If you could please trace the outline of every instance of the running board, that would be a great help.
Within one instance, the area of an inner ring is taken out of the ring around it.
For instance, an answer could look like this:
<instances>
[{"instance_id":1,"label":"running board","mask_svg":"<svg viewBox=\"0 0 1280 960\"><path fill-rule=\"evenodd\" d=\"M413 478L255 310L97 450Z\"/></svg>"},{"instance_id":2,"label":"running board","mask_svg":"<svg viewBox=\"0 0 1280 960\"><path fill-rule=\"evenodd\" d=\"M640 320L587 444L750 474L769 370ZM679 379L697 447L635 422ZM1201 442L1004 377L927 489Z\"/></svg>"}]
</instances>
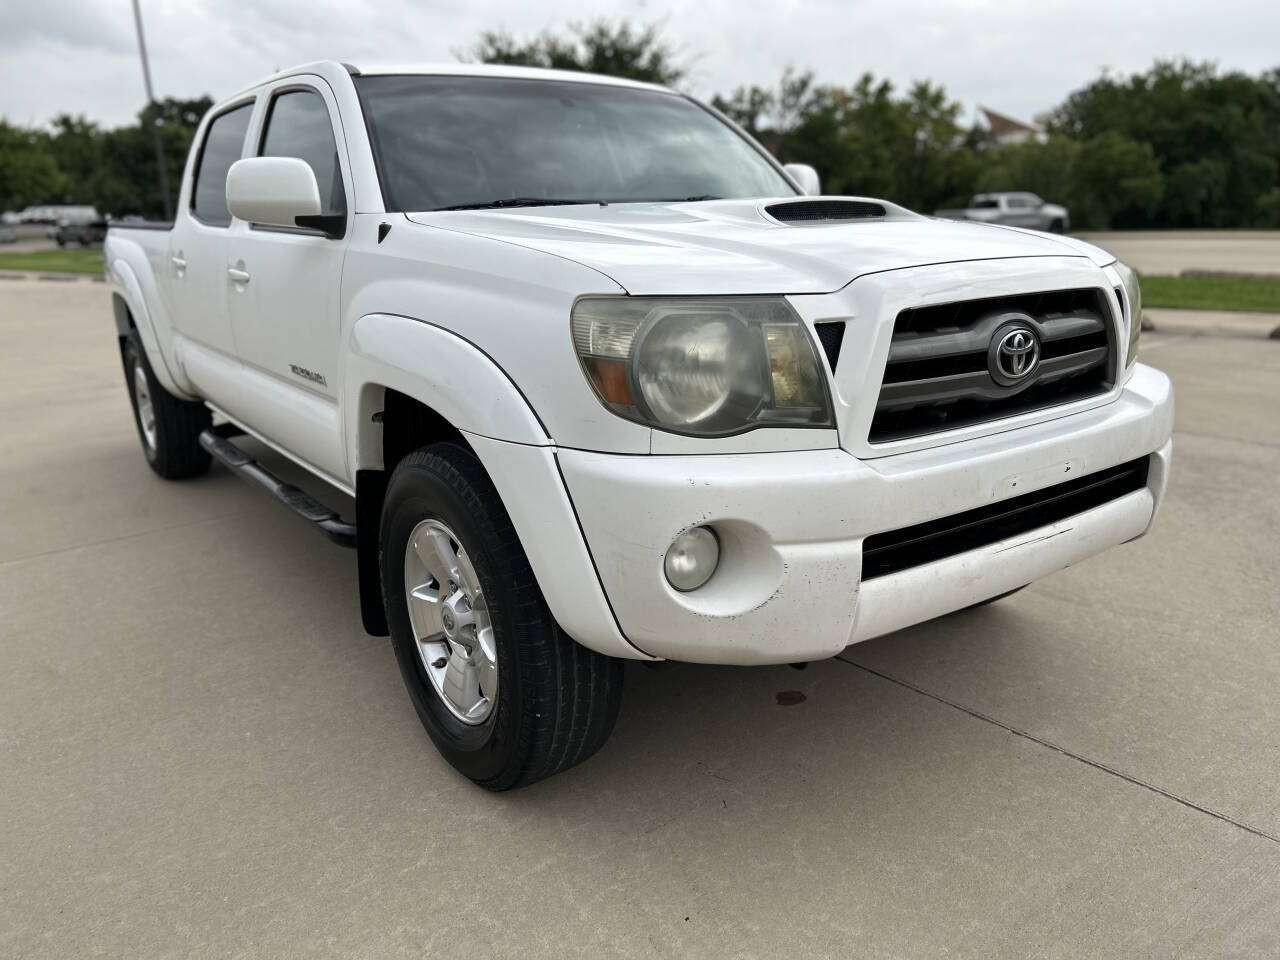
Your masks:
<instances>
[{"instance_id":1,"label":"running board","mask_svg":"<svg viewBox=\"0 0 1280 960\"><path fill-rule=\"evenodd\" d=\"M200 445L217 460L244 479L260 486L300 516L316 525L336 544L350 548L356 548L356 526L343 521L338 513L321 503L299 488L280 479L252 458L228 438L242 433L230 423L203 430L199 436Z\"/></svg>"}]
</instances>

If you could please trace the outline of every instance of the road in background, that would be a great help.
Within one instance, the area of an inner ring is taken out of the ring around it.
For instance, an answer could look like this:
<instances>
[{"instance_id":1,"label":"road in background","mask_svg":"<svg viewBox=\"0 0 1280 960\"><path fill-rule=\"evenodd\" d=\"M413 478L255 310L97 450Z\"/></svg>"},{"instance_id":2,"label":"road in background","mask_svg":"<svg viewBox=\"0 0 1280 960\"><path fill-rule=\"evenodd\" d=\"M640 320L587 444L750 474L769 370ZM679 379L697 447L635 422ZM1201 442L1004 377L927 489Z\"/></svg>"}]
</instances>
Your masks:
<instances>
[{"instance_id":1,"label":"road in background","mask_svg":"<svg viewBox=\"0 0 1280 960\"><path fill-rule=\"evenodd\" d=\"M1262 231L1152 231L1080 233L1075 235L1106 250L1143 274L1177 275L1186 270L1223 271L1280 275L1280 230Z\"/></svg>"},{"instance_id":2,"label":"road in background","mask_svg":"<svg viewBox=\"0 0 1280 960\"><path fill-rule=\"evenodd\" d=\"M166 484L146 469L132 422L104 285L0 282L0 640L0 956L146 956L897 957L1273 957L1280 953L1280 591L1280 419L1280 342L1159 335L1143 339L1143 358L1171 373L1179 390L1173 480L1151 535L1050 577L1010 599L850 648L839 658L806 668L631 667L615 736L589 763L526 790L496 797L477 790L438 758L405 695L388 642L361 632L353 557L220 468L199 480ZM777 694L792 691L804 702L780 707ZM281 474L297 476L279 457L264 457Z\"/></svg>"},{"instance_id":3,"label":"road in background","mask_svg":"<svg viewBox=\"0 0 1280 960\"><path fill-rule=\"evenodd\" d=\"M43 224L19 224L12 227L16 235L15 241L7 243L0 243L0 253L11 252L25 252L57 248L55 242L48 235L49 225Z\"/></svg>"}]
</instances>

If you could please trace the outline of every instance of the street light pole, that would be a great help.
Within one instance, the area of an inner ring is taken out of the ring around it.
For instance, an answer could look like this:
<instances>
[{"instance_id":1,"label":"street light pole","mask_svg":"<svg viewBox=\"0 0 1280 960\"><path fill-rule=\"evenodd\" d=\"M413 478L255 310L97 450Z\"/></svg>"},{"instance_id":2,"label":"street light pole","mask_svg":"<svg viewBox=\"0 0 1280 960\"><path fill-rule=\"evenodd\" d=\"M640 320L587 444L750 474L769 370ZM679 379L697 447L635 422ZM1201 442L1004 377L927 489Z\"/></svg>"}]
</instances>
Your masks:
<instances>
[{"instance_id":1,"label":"street light pole","mask_svg":"<svg viewBox=\"0 0 1280 960\"><path fill-rule=\"evenodd\" d=\"M157 110L151 124L158 175L165 219L172 220L172 212L164 154L159 123L159 114ZM140 9L139 0L132 0L132 3L148 105L155 105L155 100L153 90Z\"/></svg>"}]
</instances>

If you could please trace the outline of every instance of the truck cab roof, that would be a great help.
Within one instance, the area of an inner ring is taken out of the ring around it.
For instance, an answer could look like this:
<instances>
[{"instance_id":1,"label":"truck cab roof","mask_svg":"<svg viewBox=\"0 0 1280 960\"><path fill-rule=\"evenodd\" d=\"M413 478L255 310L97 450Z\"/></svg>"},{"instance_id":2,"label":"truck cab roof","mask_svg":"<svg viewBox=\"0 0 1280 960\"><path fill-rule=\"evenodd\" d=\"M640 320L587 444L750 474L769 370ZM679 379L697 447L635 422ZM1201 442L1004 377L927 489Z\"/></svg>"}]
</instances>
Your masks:
<instances>
[{"instance_id":1,"label":"truck cab roof","mask_svg":"<svg viewBox=\"0 0 1280 960\"><path fill-rule=\"evenodd\" d=\"M514 79L537 79L635 88L671 92L669 87L594 73L533 67L468 63L387 63L368 61L316 61L286 69L261 79L238 90L227 99L232 99L268 83L291 76L310 74L324 75L339 71L355 76L419 75L492 77Z\"/></svg>"}]
</instances>

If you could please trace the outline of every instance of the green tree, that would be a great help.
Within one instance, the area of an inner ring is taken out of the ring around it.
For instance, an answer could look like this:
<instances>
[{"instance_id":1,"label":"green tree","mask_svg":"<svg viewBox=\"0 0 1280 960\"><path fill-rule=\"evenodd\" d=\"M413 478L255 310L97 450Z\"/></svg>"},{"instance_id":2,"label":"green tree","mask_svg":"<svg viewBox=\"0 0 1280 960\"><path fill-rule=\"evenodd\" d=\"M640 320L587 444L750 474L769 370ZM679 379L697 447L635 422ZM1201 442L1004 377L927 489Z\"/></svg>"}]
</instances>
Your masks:
<instances>
[{"instance_id":1,"label":"green tree","mask_svg":"<svg viewBox=\"0 0 1280 960\"><path fill-rule=\"evenodd\" d=\"M1076 206L1076 186L1075 177L1080 151L1080 142L1056 133L1044 141L1033 140L1001 147L987 146L983 155L986 162L976 180L975 191L980 192L1023 190L1034 192L1048 201L1069 206L1074 223L1087 226Z\"/></svg>"},{"instance_id":2,"label":"green tree","mask_svg":"<svg viewBox=\"0 0 1280 960\"><path fill-rule=\"evenodd\" d=\"M1257 201L1277 184L1280 171L1280 69L1253 78L1240 72L1219 73L1215 65L1184 62L1157 62L1149 71L1125 78L1106 74L1071 96L1051 114L1050 127L1084 143L1109 132L1150 147L1165 181L1160 200L1151 208L1137 202L1135 209L1146 214L1129 213L1135 225L1193 226L1243 226L1256 222L1263 214Z\"/></svg>"},{"instance_id":3,"label":"green tree","mask_svg":"<svg viewBox=\"0 0 1280 960\"><path fill-rule=\"evenodd\" d=\"M519 40L504 32L488 31L481 34L480 41L460 58L484 63L519 65L597 73L670 86L677 85L687 73L680 61L678 51L662 37L659 24L637 29L626 21L616 22L600 19L587 24L570 24L568 37L557 36L548 30L528 40Z\"/></svg>"},{"instance_id":4,"label":"green tree","mask_svg":"<svg viewBox=\"0 0 1280 960\"><path fill-rule=\"evenodd\" d=\"M1076 227L1101 228L1147 221L1164 193L1164 181L1151 148L1111 130L1083 142L1055 133L1044 141L1030 141L1015 145L987 147L983 153L984 165L975 182L979 192L1027 190L1068 207Z\"/></svg>"},{"instance_id":5,"label":"green tree","mask_svg":"<svg viewBox=\"0 0 1280 960\"><path fill-rule=\"evenodd\" d=\"M812 73L786 70L775 90L755 86L738 88L729 97L718 97L712 102L756 137L782 161L811 163L819 173L826 193L876 195L920 210L931 210L955 195L971 189L979 165L957 120L960 105L948 99L943 89L924 82L913 85L904 96L898 96L890 82L865 74L851 87L815 85Z\"/></svg>"},{"instance_id":6,"label":"green tree","mask_svg":"<svg viewBox=\"0 0 1280 960\"><path fill-rule=\"evenodd\" d=\"M1164 180L1150 144L1138 142L1110 129L1080 144L1074 172L1073 210L1077 215L1077 222L1104 227L1149 221L1164 193Z\"/></svg>"},{"instance_id":7,"label":"green tree","mask_svg":"<svg viewBox=\"0 0 1280 960\"><path fill-rule=\"evenodd\" d=\"M101 169L102 130L84 117L62 114L55 117L52 123L53 130L48 142L49 152L64 178L64 192L60 199L72 203L94 203L91 182Z\"/></svg>"},{"instance_id":8,"label":"green tree","mask_svg":"<svg viewBox=\"0 0 1280 960\"><path fill-rule=\"evenodd\" d=\"M0 210L15 210L31 205L53 202L59 199L64 187L65 179L50 152L48 135L42 132L15 127L0 119Z\"/></svg>"},{"instance_id":9,"label":"green tree","mask_svg":"<svg viewBox=\"0 0 1280 960\"><path fill-rule=\"evenodd\" d=\"M49 150L64 178L63 194L58 198L67 202L93 203L101 212L117 215L136 214L158 218L164 209L156 168L151 126L159 126L171 196L171 204L175 202L190 144L201 119L213 103L208 96L192 99L167 98L142 108L135 125L104 131L82 117L60 115L52 122L53 132L49 139Z\"/></svg>"}]
</instances>

